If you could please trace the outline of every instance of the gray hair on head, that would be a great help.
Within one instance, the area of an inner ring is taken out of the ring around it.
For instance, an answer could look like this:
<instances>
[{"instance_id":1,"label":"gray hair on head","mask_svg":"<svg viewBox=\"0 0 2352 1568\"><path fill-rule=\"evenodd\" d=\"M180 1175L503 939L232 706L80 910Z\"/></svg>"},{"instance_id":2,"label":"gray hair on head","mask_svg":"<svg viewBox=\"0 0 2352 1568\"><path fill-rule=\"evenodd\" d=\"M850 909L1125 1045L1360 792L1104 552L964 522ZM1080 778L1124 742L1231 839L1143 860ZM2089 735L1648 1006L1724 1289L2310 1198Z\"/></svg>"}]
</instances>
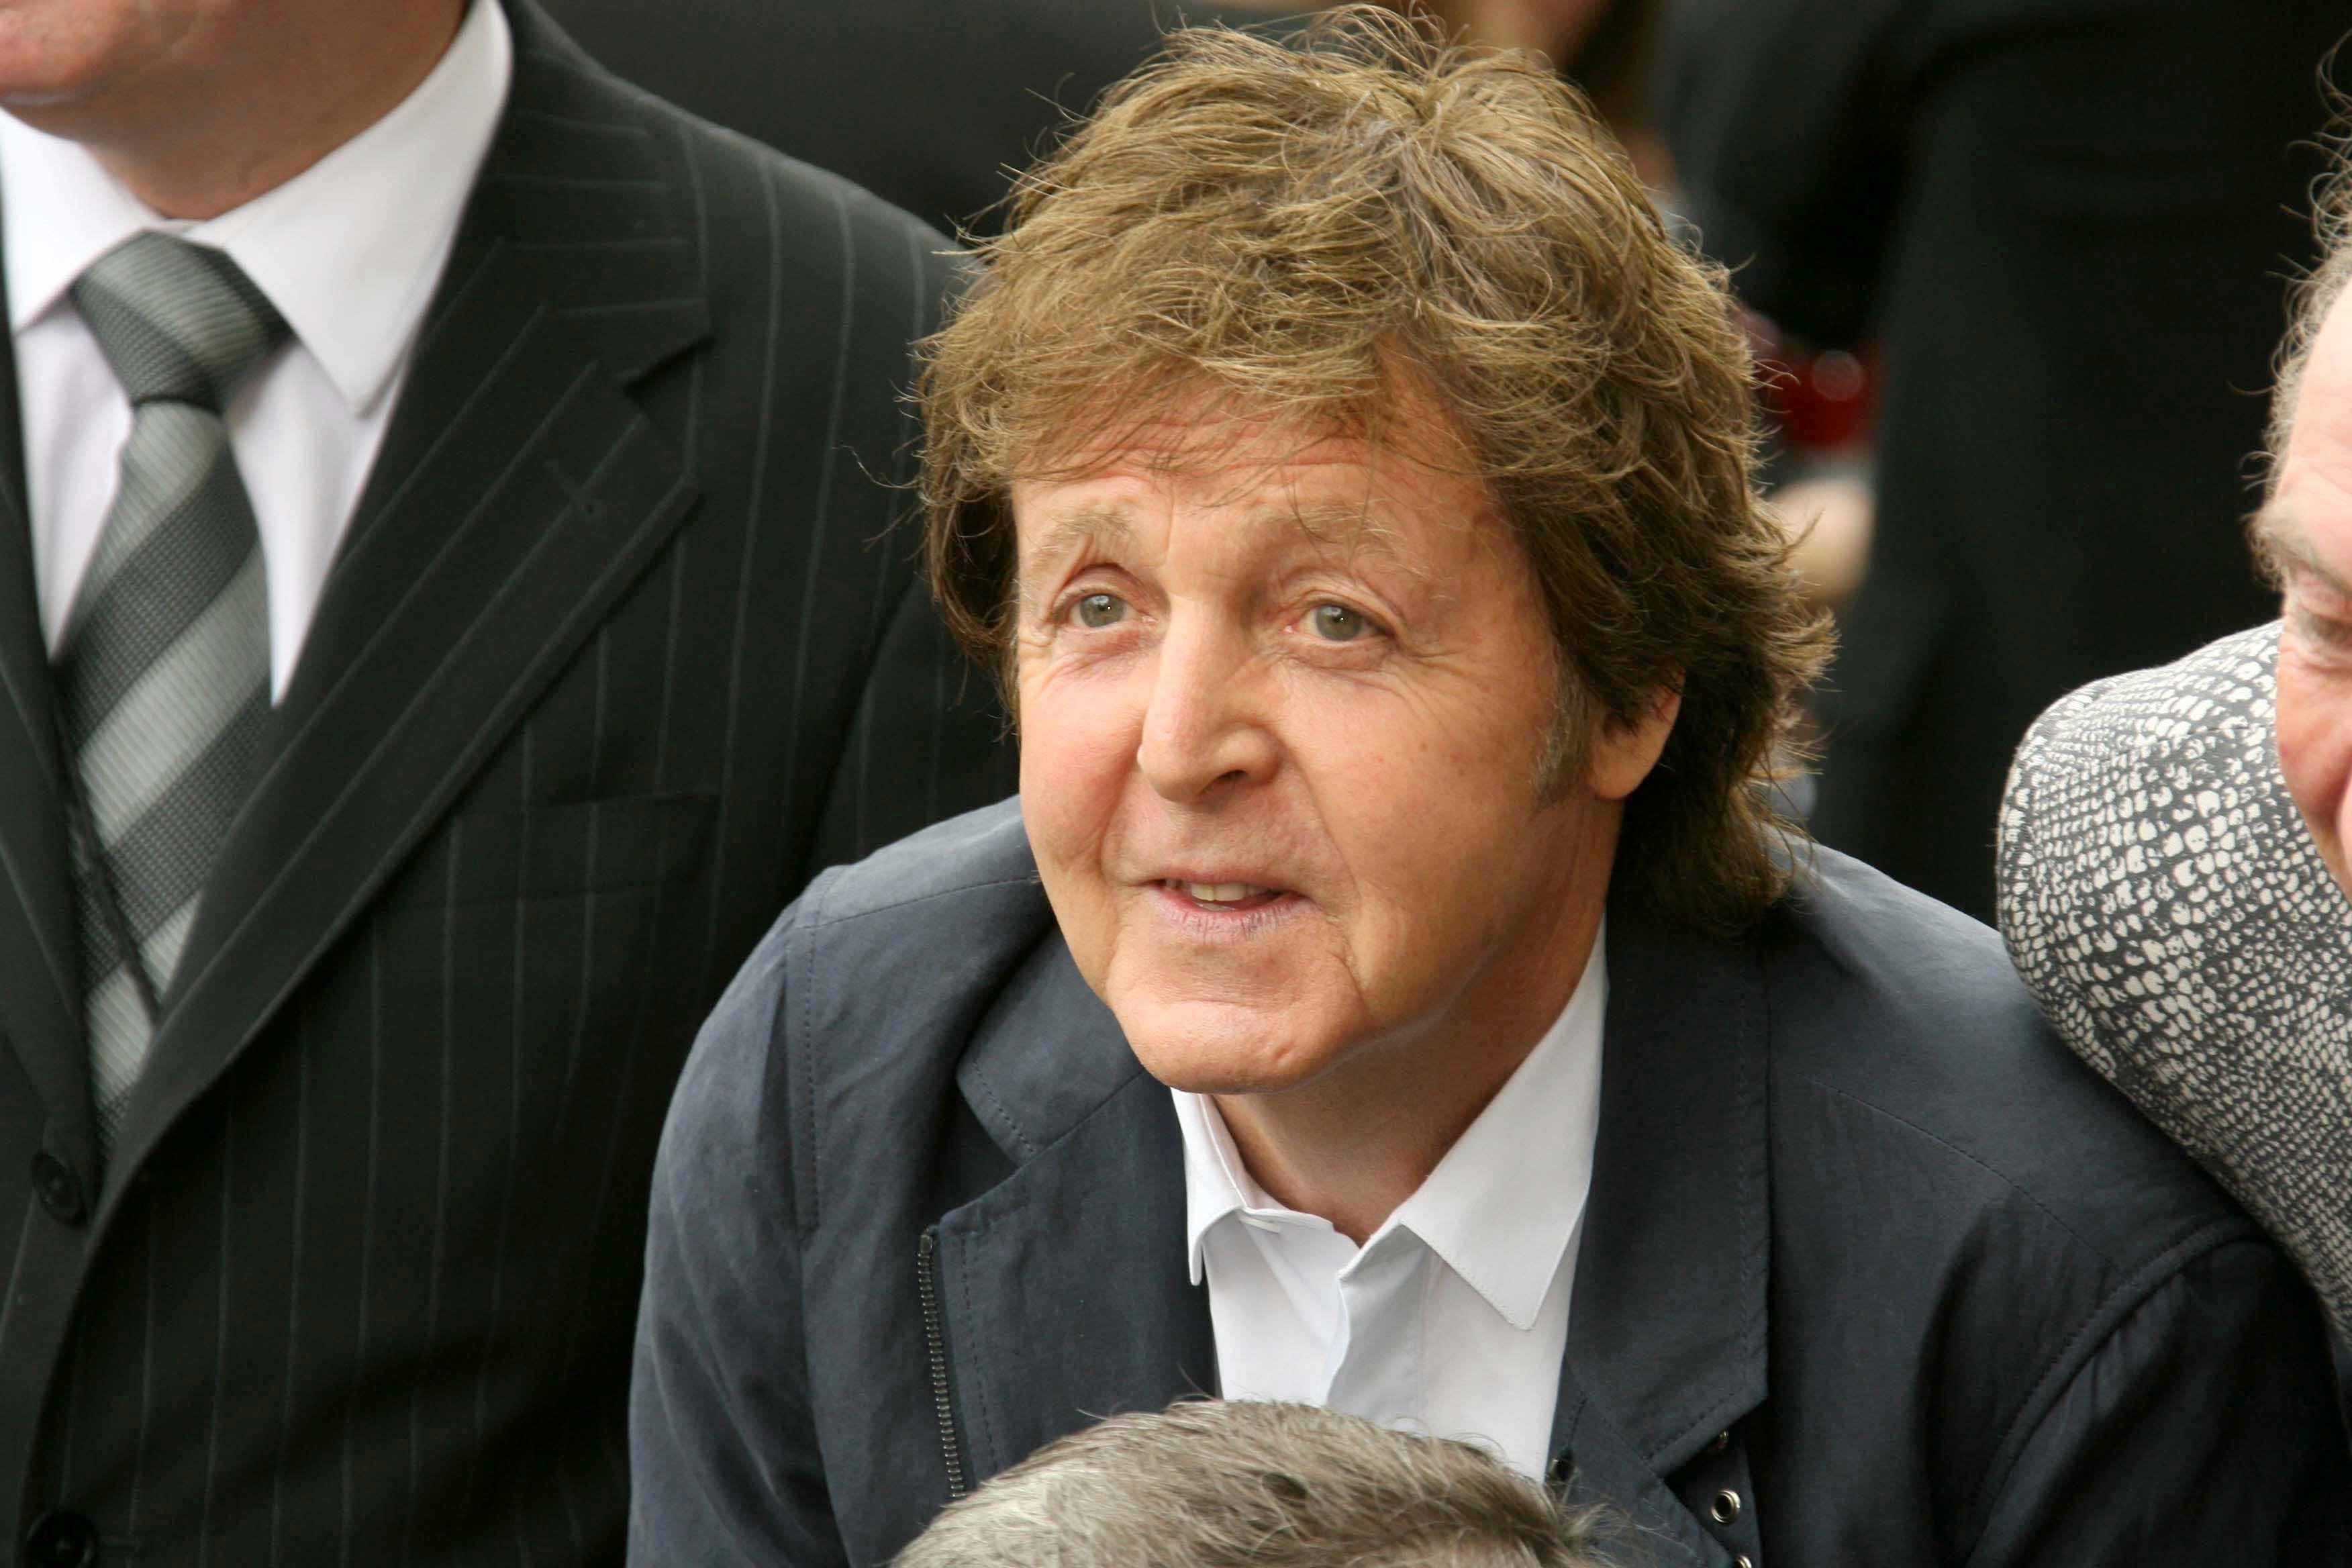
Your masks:
<instances>
[{"instance_id":1,"label":"gray hair on head","mask_svg":"<svg viewBox=\"0 0 2352 1568\"><path fill-rule=\"evenodd\" d=\"M1572 1512L1484 1448L1396 1432L1362 1419L1299 1404L1186 1401L1160 1413L1122 1415L1051 1444L944 1510L898 1560L897 1568L1597 1568L1593 1516Z\"/></svg>"},{"instance_id":2,"label":"gray hair on head","mask_svg":"<svg viewBox=\"0 0 2352 1568\"><path fill-rule=\"evenodd\" d=\"M2314 195L2315 227L2322 254L2316 267L2294 284L2290 297L2288 328L2275 361L2277 369L2265 446L2273 476L2287 445L2304 374L2315 342L2332 308L2352 285L2352 95L2331 88L2327 90L2336 112L2335 128L2325 139L2331 158L2328 171L2315 183ZM2344 42L2330 55L2330 64L2344 52Z\"/></svg>"}]
</instances>

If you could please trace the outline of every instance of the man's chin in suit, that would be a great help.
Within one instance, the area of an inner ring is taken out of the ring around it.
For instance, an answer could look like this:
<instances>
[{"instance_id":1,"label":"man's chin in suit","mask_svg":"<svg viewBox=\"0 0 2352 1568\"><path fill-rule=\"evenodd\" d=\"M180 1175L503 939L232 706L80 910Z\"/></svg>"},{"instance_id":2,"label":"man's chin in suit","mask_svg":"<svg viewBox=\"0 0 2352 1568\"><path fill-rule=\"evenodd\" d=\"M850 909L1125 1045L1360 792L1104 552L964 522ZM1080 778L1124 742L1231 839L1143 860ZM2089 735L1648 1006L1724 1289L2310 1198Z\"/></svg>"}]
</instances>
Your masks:
<instances>
[{"instance_id":1,"label":"man's chin in suit","mask_svg":"<svg viewBox=\"0 0 2352 1568\"><path fill-rule=\"evenodd\" d=\"M0 0L0 108L39 131L86 145L135 197L167 218L215 217L292 178L390 111L431 71L455 36L469 0Z\"/></svg>"}]
</instances>

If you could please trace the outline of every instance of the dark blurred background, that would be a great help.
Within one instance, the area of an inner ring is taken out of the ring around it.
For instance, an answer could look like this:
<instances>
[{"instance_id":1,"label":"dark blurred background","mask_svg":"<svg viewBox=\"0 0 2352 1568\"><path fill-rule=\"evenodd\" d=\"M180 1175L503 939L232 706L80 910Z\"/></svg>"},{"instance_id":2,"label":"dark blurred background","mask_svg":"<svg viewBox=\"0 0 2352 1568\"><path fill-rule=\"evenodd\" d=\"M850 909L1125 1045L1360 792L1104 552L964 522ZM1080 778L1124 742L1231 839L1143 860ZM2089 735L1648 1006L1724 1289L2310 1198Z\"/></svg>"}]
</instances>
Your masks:
<instances>
[{"instance_id":1,"label":"dark blurred background","mask_svg":"<svg viewBox=\"0 0 2352 1568\"><path fill-rule=\"evenodd\" d=\"M1082 114L1104 89L1155 52L1163 28L1189 22L1263 20L1265 9L1243 4L1208 5L1144 0L554 0L546 7L581 45L624 77L710 120L846 177L951 234L961 226L992 231L1010 171L1025 165L1074 112Z\"/></svg>"}]
</instances>

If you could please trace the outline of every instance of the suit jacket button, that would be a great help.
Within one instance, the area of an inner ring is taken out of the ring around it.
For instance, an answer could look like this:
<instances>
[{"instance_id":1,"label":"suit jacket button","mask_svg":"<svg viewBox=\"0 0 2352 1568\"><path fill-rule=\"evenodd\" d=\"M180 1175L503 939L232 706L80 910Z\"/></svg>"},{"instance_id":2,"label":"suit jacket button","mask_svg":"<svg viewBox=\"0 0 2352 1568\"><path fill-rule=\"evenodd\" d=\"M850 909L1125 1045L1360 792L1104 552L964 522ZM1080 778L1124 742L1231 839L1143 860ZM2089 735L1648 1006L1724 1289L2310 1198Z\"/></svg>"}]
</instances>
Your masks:
<instances>
[{"instance_id":1,"label":"suit jacket button","mask_svg":"<svg viewBox=\"0 0 2352 1568\"><path fill-rule=\"evenodd\" d=\"M81 1183L65 1163L45 1151L35 1155L32 1167L33 1184L43 1206L58 1223L79 1227L88 1218L88 1205Z\"/></svg>"},{"instance_id":2,"label":"suit jacket button","mask_svg":"<svg viewBox=\"0 0 2352 1568\"><path fill-rule=\"evenodd\" d=\"M95 1525L83 1515L62 1510L52 1510L37 1518L26 1536L26 1562L37 1568L90 1568L99 1562L99 1536Z\"/></svg>"}]
</instances>

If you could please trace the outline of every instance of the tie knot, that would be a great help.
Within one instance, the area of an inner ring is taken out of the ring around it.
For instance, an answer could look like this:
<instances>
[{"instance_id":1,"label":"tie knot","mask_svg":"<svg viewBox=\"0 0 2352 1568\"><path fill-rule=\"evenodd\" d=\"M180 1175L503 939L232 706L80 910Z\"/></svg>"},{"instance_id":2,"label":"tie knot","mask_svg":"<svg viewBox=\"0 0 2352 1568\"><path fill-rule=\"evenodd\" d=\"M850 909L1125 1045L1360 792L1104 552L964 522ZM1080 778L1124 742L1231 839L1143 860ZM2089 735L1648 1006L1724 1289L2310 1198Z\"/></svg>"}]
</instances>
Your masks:
<instances>
[{"instance_id":1,"label":"tie knot","mask_svg":"<svg viewBox=\"0 0 2352 1568\"><path fill-rule=\"evenodd\" d=\"M242 380L288 335L288 325L264 295L226 254L173 236L147 231L126 241L95 261L72 286L70 295L134 405L160 400L184 402L220 414Z\"/></svg>"}]
</instances>

